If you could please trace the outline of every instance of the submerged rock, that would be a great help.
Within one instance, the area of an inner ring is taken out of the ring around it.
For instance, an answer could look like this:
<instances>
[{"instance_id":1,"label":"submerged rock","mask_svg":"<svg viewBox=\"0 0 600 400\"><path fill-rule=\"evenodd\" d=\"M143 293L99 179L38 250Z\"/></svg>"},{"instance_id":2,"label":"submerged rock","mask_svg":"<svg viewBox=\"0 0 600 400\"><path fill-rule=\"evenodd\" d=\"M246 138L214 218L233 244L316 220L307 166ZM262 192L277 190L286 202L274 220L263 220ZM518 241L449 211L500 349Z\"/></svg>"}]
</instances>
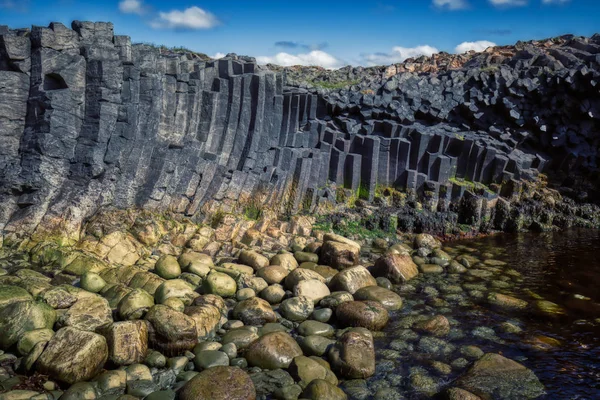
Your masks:
<instances>
[{"instance_id":1,"label":"submerged rock","mask_svg":"<svg viewBox=\"0 0 600 400\"><path fill-rule=\"evenodd\" d=\"M475 394L485 399L533 399L544 395L544 387L533 372L519 363L504 357L498 354L488 353L480 359L462 376L457 381L457 386Z\"/></svg>"},{"instance_id":2,"label":"submerged rock","mask_svg":"<svg viewBox=\"0 0 600 400\"><path fill-rule=\"evenodd\" d=\"M357 300L369 300L378 302L382 304L384 308L390 311L395 311L401 309L403 304L402 298L399 295L392 291L379 286L371 286L367 287L364 287L358 290L354 294L354 298Z\"/></svg>"},{"instance_id":3,"label":"submerged rock","mask_svg":"<svg viewBox=\"0 0 600 400\"><path fill-rule=\"evenodd\" d=\"M526 308L528 305L527 301L516 298L511 296L498 293L490 293L487 298L489 303L500 308L511 310L518 310Z\"/></svg>"},{"instance_id":4,"label":"submerged rock","mask_svg":"<svg viewBox=\"0 0 600 400\"><path fill-rule=\"evenodd\" d=\"M332 369L342 377L350 379L363 379L372 376L375 372L375 352L372 334L368 330L359 328L346 331L331 349L328 354Z\"/></svg>"},{"instance_id":5,"label":"submerged rock","mask_svg":"<svg viewBox=\"0 0 600 400\"><path fill-rule=\"evenodd\" d=\"M388 311L379 303L374 301L351 301L340 304L336 309L336 317L342 327L362 327L371 330L379 331L387 324L389 317Z\"/></svg>"},{"instance_id":6,"label":"submerged rock","mask_svg":"<svg viewBox=\"0 0 600 400\"><path fill-rule=\"evenodd\" d=\"M540 314L552 317L562 316L567 314L566 310L558 304L549 301L543 300L538 300L534 302L535 311Z\"/></svg>"},{"instance_id":7,"label":"submerged rock","mask_svg":"<svg viewBox=\"0 0 600 400\"><path fill-rule=\"evenodd\" d=\"M342 389L339 388L335 385L330 383L325 380L321 379L316 379L311 381L302 393L302 398L313 400L346 400L347 396Z\"/></svg>"},{"instance_id":8,"label":"submerged rock","mask_svg":"<svg viewBox=\"0 0 600 400\"><path fill-rule=\"evenodd\" d=\"M447 318L441 315L439 315L432 318L422 321L420 321L414 324L414 329L420 332L427 333L437 337L442 337L447 335L450 331L450 324Z\"/></svg>"},{"instance_id":9,"label":"submerged rock","mask_svg":"<svg viewBox=\"0 0 600 400\"><path fill-rule=\"evenodd\" d=\"M447 400L481 400L481 398L465 390L458 388L449 388L445 393Z\"/></svg>"}]
</instances>

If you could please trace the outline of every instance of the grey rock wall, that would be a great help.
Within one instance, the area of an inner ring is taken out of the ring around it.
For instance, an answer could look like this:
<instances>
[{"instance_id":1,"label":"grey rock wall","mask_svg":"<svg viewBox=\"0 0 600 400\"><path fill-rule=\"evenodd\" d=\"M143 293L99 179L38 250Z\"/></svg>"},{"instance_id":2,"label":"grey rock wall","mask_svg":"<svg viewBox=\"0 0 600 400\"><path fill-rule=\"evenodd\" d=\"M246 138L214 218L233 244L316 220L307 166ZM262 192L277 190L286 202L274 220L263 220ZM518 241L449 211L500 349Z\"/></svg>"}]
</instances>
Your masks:
<instances>
[{"instance_id":1,"label":"grey rock wall","mask_svg":"<svg viewBox=\"0 0 600 400\"><path fill-rule=\"evenodd\" d=\"M553 168L576 165L592 170L598 166L598 143L600 38L582 39L551 53L522 52L513 60L504 60L491 72L488 65L469 65L463 70L421 75L410 73L398 74L368 91L331 91L285 86L283 74L258 66L252 58L232 55L220 60L205 61L190 54L162 55L156 47L131 44L129 37L114 35L112 23L75 22L70 29L58 23L26 30L11 30L0 27L0 230L19 235L54 231L78 232L83 221L104 206L167 210L193 217L221 208L231 212L238 203L254 198L276 206L279 212L311 211L321 200L334 197L331 187L346 187L372 197L377 185L391 185L435 198L441 210L462 197L469 185L459 184L463 180L494 186L483 195L511 197L522 179L530 179L552 163Z\"/></svg>"}]
</instances>

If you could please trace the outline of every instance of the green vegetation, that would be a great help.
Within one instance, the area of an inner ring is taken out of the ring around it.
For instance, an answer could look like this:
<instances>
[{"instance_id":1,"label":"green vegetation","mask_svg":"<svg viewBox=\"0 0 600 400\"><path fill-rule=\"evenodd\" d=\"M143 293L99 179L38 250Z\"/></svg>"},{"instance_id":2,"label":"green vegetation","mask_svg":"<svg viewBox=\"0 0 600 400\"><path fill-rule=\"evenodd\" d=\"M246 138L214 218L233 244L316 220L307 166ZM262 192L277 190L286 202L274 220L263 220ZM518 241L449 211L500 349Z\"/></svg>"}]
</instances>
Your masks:
<instances>
[{"instance_id":1,"label":"green vegetation","mask_svg":"<svg viewBox=\"0 0 600 400\"><path fill-rule=\"evenodd\" d=\"M216 229L223 221L225 217L225 213L220 209L219 209L212 215L211 220L211 224L210 224L213 229Z\"/></svg>"},{"instance_id":2,"label":"green vegetation","mask_svg":"<svg viewBox=\"0 0 600 400\"><path fill-rule=\"evenodd\" d=\"M474 182L470 180L466 179L453 177L449 179L449 182L457 185L462 186L467 188L467 190L474 191L485 191L489 193L494 193L489 187L479 182Z\"/></svg>"},{"instance_id":3,"label":"green vegetation","mask_svg":"<svg viewBox=\"0 0 600 400\"><path fill-rule=\"evenodd\" d=\"M370 194L369 192L369 188L365 185L361 183L357 191L357 195L359 199L368 199Z\"/></svg>"},{"instance_id":4,"label":"green vegetation","mask_svg":"<svg viewBox=\"0 0 600 400\"><path fill-rule=\"evenodd\" d=\"M384 230L377 226L373 228L368 226L376 225L372 221L367 218L359 220L345 221L335 224L326 216L322 216L318 217L312 229L328 232L332 232L347 237L359 237L368 239L385 238L393 238L395 237L398 224L397 216L390 216L389 231Z\"/></svg>"},{"instance_id":5,"label":"green vegetation","mask_svg":"<svg viewBox=\"0 0 600 400\"><path fill-rule=\"evenodd\" d=\"M246 218L252 220L258 220L261 216L263 212L263 210L262 205L261 205L256 202L250 202L244 206L243 213Z\"/></svg>"},{"instance_id":6,"label":"green vegetation","mask_svg":"<svg viewBox=\"0 0 600 400\"><path fill-rule=\"evenodd\" d=\"M360 83L360 80L351 80L336 82L320 81L314 80L309 83L316 87L326 89L333 89L333 90L345 88L356 84Z\"/></svg>"},{"instance_id":7,"label":"green vegetation","mask_svg":"<svg viewBox=\"0 0 600 400\"><path fill-rule=\"evenodd\" d=\"M470 225L466 224L458 224L458 226L459 230L463 233L468 233L472 231L473 229L474 228Z\"/></svg>"}]
</instances>

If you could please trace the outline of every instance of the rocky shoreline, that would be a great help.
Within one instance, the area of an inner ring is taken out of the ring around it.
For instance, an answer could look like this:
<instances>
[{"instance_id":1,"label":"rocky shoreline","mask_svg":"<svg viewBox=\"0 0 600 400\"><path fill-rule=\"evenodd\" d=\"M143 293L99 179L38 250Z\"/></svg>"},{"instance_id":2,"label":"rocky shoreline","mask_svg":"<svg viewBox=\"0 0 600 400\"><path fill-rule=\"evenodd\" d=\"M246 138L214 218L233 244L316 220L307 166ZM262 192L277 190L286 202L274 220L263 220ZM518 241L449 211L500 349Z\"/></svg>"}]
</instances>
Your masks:
<instances>
[{"instance_id":1,"label":"rocky shoreline","mask_svg":"<svg viewBox=\"0 0 600 400\"><path fill-rule=\"evenodd\" d=\"M386 67L331 70L258 66L254 58L232 54L218 60L187 52L167 51L114 34L112 23L74 21L70 29L59 23L28 29L0 29L0 400L108 399L400 399L404 398L491 399L538 398L545 388L524 359L510 359L497 345L510 338L538 347L557 345L552 338L527 334L521 315L561 318L564 308L522 288L522 274L499 259L501 249L489 251L456 244L450 240L500 232L555 231L576 227L600 229L598 184L600 36L553 38L459 55L441 54ZM500 309L498 326L473 326L451 313L466 308L474 318Z\"/></svg>"},{"instance_id":2,"label":"rocky shoreline","mask_svg":"<svg viewBox=\"0 0 600 400\"><path fill-rule=\"evenodd\" d=\"M531 312L561 315L562 309L550 301L519 299L512 286L521 280L520 274L488 253L478 254L476 249L443 245L430 234L397 235L394 242L381 238L359 242L313 228L310 217L295 217L290 222L224 219L216 228L139 212L114 211L87 223L80 242L72 245L27 241L0 249L0 329L3 333L0 360L0 399L134 399L268 399L397 399L409 392L412 399L443 395L450 399L537 398L545 392L534 373L516 361L464 342L466 337L500 340L487 326L465 333L450 315L452 307L482 305L514 312ZM499 330L517 335L521 328L508 321ZM398 375L396 362L411 366L407 377Z\"/></svg>"}]
</instances>

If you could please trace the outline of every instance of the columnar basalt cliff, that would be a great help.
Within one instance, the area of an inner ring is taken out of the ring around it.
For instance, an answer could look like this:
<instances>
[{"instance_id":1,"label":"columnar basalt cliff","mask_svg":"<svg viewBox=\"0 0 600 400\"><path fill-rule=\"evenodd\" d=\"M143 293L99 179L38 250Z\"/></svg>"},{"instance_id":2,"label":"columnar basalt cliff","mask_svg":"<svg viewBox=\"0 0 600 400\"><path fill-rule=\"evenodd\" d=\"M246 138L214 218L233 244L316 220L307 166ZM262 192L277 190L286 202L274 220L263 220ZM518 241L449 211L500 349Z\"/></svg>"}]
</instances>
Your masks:
<instances>
[{"instance_id":1,"label":"columnar basalt cliff","mask_svg":"<svg viewBox=\"0 0 600 400\"><path fill-rule=\"evenodd\" d=\"M496 207L497 200L518 197L523 181L535 180L540 172L566 171L586 176L597 174L600 139L600 35L589 38L570 37L548 42L520 43L514 47L481 53L416 60L394 68L351 69L316 74L308 83L299 78L306 69L273 70L257 65L253 58L233 55L212 62L190 54L162 54L155 46L132 45L129 37L114 35L111 23L74 22L71 29L57 23L27 30L0 29L0 228L6 235L49 234L58 230L76 235L84 221L103 206L169 211L194 218L217 210L232 211L248 200L273 205L278 212L314 211L322 201L336 201L335 188L347 188L371 200L379 187L390 186L426 199L431 210L446 211L462 203L475 204L482 198L488 208ZM324 90L319 83L328 77L348 81L348 87Z\"/></svg>"}]
</instances>

